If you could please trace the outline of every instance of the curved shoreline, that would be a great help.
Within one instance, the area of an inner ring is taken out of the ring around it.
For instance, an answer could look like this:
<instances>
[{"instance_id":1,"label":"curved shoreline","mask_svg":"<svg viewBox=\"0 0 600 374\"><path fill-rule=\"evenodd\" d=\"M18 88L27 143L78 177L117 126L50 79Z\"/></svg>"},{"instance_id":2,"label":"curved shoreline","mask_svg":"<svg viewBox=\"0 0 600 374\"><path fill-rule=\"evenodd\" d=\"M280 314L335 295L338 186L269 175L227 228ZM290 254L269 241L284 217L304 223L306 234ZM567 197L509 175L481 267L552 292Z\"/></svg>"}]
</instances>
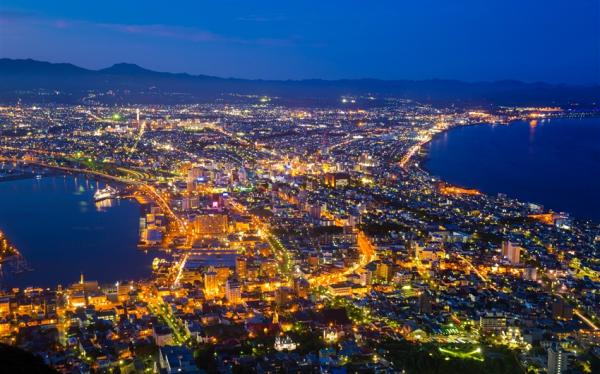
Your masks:
<instances>
[{"instance_id":1,"label":"curved shoreline","mask_svg":"<svg viewBox=\"0 0 600 374\"><path fill-rule=\"evenodd\" d=\"M420 165L429 158L429 154L422 156L419 155L424 147L428 145L439 137L459 128L465 128L479 126L510 126L517 122L523 122L529 120L526 118L517 119L511 120L505 123L496 123L482 122L459 125L454 125L437 133L425 142L418 144L419 148L417 152L408 160L406 162L408 167L414 167L414 161L416 160ZM600 119L600 115L593 114L581 117L574 117L566 115L562 116L552 117L544 118L548 120L573 119L584 119L595 118ZM418 166L420 170L432 175L430 171L426 168Z\"/></svg>"},{"instance_id":2,"label":"curved shoreline","mask_svg":"<svg viewBox=\"0 0 600 374\"><path fill-rule=\"evenodd\" d=\"M526 123L530 119L524 118L510 121L506 123L498 124L485 122L462 125L455 125L434 135L426 142L421 145L407 167L413 167L433 178L450 186L468 189L474 189L478 191L482 194L488 197L494 197L495 194L506 194L505 192L500 191L494 194L489 192L480 190L479 187L471 185L459 183L452 183L440 176L436 176L433 171L424 165L431 157L430 150L424 151L424 147L429 145L435 140L439 139L439 137L445 135L453 130L457 130L461 128L480 126L484 125L487 126L510 126L520 122ZM588 119L593 118L600 119L600 116L594 115L581 117L564 116L548 118L546 119L553 120L578 119ZM581 221L589 221L597 224L596 219L582 217L571 212L566 211L574 220ZM508 198L524 203L532 203L529 200L508 194ZM546 206L546 203L542 203L545 211L552 212L558 212L562 209L555 209Z\"/></svg>"},{"instance_id":3,"label":"curved shoreline","mask_svg":"<svg viewBox=\"0 0 600 374\"><path fill-rule=\"evenodd\" d=\"M463 128L473 127L485 125L491 126L495 126L495 124L487 123L483 122L481 123L477 123L462 125L457 125L440 132L436 134L430 139L419 147L419 151L415 154L417 155L411 159L412 163L413 164L409 166L415 167L433 177L435 176L429 169L423 166L424 162L430 159L430 155L428 151L423 156L422 154L424 147L429 146L432 142L436 140L440 137L446 135L454 130L457 130ZM515 120L505 124L500 124L503 126L508 126L514 122L522 121L520 120ZM473 187L454 184L453 185L459 187L469 188L473 188ZM438 179L446 183L452 184L440 178L436 177Z\"/></svg>"},{"instance_id":4,"label":"curved shoreline","mask_svg":"<svg viewBox=\"0 0 600 374\"><path fill-rule=\"evenodd\" d=\"M29 269L39 274L28 275L24 276L18 275L24 271L6 273L2 280L2 288L7 287L20 288L24 289L30 287L48 289L53 289L58 285L64 285L65 283L52 275L39 275L45 273L44 269L39 267L39 254L41 246L37 244L33 247L30 242L26 252L24 247L19 255ZM126 183L108 178L104 178L96 174L82 171L78 172L71 170L62 170L59 168L48 166L34 165L31 170L38 171L44 169L52 171L44 175L43 179L59 178L61 182L63 177L72 180L87 180L95 185L98 182L105 184L119 185L125 187L129 186ZM129 276L124 273L113 278L108 279L98 278L103 284L109 284L119 280L142 280L149 279L151 273L148 266L143 262L134 261L132 264L136 269L133 276ZM137 235L131 234L136 237L135 243L131 247L119 244L118 248L127 249L129 254L133 256L146 251L140 251L137 244L139 239ZM138 226L139 217L143 209L136 199L131 198L127 198L129 204L135 205L134 209L139 212L135 214L137 218L131 222ZM38 182L32 177L1 181L6 183L19 182L33 183ZM103 251L95 251L104 258L108 259L117 256L122 256L125 254L119 251L107 256ZM65 226L78 231L89 231L85 227ZM137 226L132 226L133 232L137 233ZM87 201L93 210L94 202ZM68 259L71 252L65 252ZM33 282L27 281L30 279L39 279ZM37 260L38 266L33 266ZM80 271L76 266L72 268ZM148 257L148 252L143 254ZM108 236L113 235L107 232ZM125 258L130 258L126 254ZM9 271L8 267L5 272ZM17 239L16 235L13 239Z\"/></svg>"}]
</instances>

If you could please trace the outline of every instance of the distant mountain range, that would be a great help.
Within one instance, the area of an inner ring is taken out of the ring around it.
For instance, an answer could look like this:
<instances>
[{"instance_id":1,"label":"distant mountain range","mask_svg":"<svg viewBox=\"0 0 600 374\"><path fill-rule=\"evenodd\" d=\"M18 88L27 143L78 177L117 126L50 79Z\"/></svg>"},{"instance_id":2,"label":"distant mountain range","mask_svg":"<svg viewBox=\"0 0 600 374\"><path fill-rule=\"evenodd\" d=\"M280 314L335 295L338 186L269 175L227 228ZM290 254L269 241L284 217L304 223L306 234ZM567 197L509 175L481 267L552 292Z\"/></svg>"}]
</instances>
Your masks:
<instances>
[{"instance_id":1,"label":"distant mountain range","mask_svg":"<svg viewBox=\"0 0 600 374\"><path fill-rule=\"evenodd\" d=\"M52 63L33 60L9 59L0 59L0 101L8 103L17 101L71 103L91 102L114 103L183 103L204 102L218 100L228 102L256 100L256 96L276 97L276 101L302 105L324 103L340 103L342 95L356 97L359 104L377 101L386 98L404 98L436 103L495 105L570 105L595 106L600 100L600 86L581 86L540 83L526 83L512 80L472 83L453 80L394 80L360 79L326 80L317 79L299 80L256 80L214 77L205 75L178 74L152 71L134 64L120 63L104 69L92 70L65 63ZM367 99L370 95L377 100Z\"/></svg>"}]
</instances>

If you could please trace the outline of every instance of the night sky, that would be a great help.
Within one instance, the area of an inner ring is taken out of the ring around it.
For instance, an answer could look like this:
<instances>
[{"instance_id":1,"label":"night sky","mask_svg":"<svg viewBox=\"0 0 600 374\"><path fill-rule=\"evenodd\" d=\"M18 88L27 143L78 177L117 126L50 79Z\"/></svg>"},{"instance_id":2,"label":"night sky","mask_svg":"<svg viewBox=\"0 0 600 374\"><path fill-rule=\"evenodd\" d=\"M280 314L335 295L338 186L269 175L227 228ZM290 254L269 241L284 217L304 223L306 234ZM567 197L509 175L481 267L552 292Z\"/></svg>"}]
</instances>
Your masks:
<instances>
[{"instance_id":1,"label":"night sky","mask_svg":"<svg viewBox=\"0 0 600 374\"><path fill-rule=\"evenodd\" d=\"M322 78L354 78L411 79L445 78L471 81L508 79L585 84L600 83L600 0L445 0L283 1L207 1L150 1L105 0L101 1L31 1L1 0L0 5L0 57L31 58L55 62L70 62L87 68L102 68L118 62L132 62L154 70L233 77L279 79Z\"/></svg>"}]
</instances>

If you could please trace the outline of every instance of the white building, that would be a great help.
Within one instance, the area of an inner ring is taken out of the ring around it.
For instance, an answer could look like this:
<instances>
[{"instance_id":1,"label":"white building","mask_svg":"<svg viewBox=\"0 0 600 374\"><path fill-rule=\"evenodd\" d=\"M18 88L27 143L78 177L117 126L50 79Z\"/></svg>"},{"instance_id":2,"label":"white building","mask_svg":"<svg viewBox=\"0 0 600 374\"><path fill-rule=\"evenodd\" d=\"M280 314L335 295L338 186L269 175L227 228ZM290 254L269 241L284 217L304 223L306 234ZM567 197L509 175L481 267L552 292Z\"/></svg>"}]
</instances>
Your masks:
<instances>
[{"instance_id":1,"label":"white building","mask_svg":"<svg viewBox=\"0 0 600 374\"><path fill-rule=\"evenodd\" d=\"M564 372L567 368L567 354L558 343L553 343L548 349L548 353L547 366L548 374L559 374Z\"/></svg>"},{"instance_id":2,"label":"white building","mask_svg":"<svg viewBox=\"0 0 600 374\"><path fill-rule=\"evenodd\" d=\"M521 248L522 247L513 245L510 241L504 241L502 244L502 253L503 257L507 258L509 262L513 265L518 265L520 262L520 258Z\"/></svg>"},{"instance_id":3,"label":"white building","mask_svg":"<svg viewBox=\"0 0 600 374\"><path fill-rule=\"evenodd\" d=\"M288 336L277 336L275 340L274 347L275 350L280 351L285 351L283 350L291 351L296 349L297 347L297 343L296 343Z\"/></svg>"}]
</instances>

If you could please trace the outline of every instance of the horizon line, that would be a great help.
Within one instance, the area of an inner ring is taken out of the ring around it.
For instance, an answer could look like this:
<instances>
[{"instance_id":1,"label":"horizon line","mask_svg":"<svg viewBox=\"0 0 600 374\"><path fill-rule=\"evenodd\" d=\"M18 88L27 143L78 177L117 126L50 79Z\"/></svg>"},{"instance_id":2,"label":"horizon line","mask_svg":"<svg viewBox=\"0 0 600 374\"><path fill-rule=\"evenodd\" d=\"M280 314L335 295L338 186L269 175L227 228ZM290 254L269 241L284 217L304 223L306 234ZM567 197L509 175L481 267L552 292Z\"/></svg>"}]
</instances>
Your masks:
<instances>
[{"instance_id":1,"label":"horizon line","mask_svg":"<svg viewBox=\"0 0 600 374\"><path fill-rule=\"evenodd\" d=\"M54 65L70 65L82 69L94 72L100 72L119 65L126 65L133 66L152 73L178 75L186 75L190 77L207 77L221 79L243 80L250 81L283 82L322 81L328 82L345 81L368 81L395 82L415 82L438 81L457 82L471 84L488 84L508 82L527 84L532 85L541 84L555 86L584 87L600 87L600 82L577 83L538 81L530 81L511 78L498 79L494 80L467 80L452 78L422 78L418 79L412 78L376 78L372 77L352 78L258 78L246 78L242 77L213 75L202 73L196 73L169 71L155 70L143 66L137 63L124 61L112 63L111 65L100 68L95 68L87 67L70 62L57 62L46 60L41 60L29 57L25 58L0 57L0 60L21 61L29 61Z\"/></svg>"}]
</instances>

